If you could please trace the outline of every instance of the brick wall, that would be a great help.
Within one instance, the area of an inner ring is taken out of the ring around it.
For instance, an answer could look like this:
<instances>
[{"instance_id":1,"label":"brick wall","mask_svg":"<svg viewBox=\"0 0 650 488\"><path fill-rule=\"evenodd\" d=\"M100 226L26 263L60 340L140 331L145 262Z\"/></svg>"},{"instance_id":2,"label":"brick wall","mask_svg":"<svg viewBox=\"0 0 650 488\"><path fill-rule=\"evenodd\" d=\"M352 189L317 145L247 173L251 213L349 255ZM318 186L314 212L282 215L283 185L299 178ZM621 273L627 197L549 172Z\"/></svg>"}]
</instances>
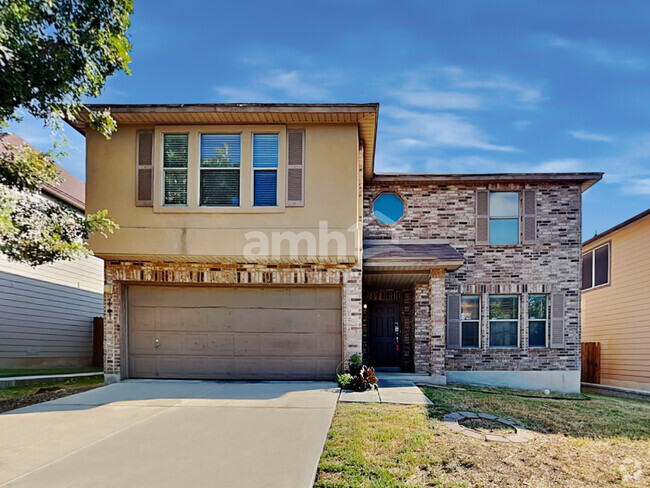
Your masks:
<instances>
[{"instance_id":1,"label":"brick wall","mask_svg":"<svg viewBox=\"0 0 650 488\"><path fill-rule=\"evenodd\" d=\"M105 262L105 282L112 286L112 293L106 293L104 297L104 339L105 359L104 370L106 374L119 378L121 370L122 332L125 319L124 303L127 284L205 284L241 286L250 285L282 286L292 285L301 286L340 285L342 290L343 355L346 358L355 353L361 352L362 336L361 318L362 314L362 274L360 266L332 265L303 265L299 266L283 265L270 266L258 265L234 265L186 263L147 263L113 262Z\"/></svg>"},{"instance_id":2,"label":"brick wall","mask_svg":"<svg viewBox=\"0 0 650 488\"><path fill-rule=\"evenodd\" d=\"M579 184L539 184L443 185L424 183L409 183L399 184L384 183L365 186L364 195L364 239L431 239L451 245L463 255L464 265L456 271L445 273L445 293L453 292L481 294L483 298L482 348L478 350L445 350L445 369L450 370L575 370L579 369L580 335L581 191ZM477 187L500 191L519 191L525 188L537 189L537 240L535 244L510 246L478 246L475 242L475 194ZM565 323L565 347L556 349L531 349L527 347L527 309L525 305L528 292L548 293L562 290L566 296ZM521 293L520 336L520 348L508 350L488 349L487 298L488 293ZM405 216L393 226L381 226L369 213L370 201L383 191L395 191L406 201ZM416 370L421 369L424 360L435 364L435 359L421 357L442 346L443 339L435 339L431 350L419 343L417 329L414 349ZM429 300L432 306L430 327L436 337L435 325L444 315L445 299L433 293ZM419 300L417 295L414 299L416 308ZM435 292L431 282L429 288Z\"/></svg>"}]
</instances>

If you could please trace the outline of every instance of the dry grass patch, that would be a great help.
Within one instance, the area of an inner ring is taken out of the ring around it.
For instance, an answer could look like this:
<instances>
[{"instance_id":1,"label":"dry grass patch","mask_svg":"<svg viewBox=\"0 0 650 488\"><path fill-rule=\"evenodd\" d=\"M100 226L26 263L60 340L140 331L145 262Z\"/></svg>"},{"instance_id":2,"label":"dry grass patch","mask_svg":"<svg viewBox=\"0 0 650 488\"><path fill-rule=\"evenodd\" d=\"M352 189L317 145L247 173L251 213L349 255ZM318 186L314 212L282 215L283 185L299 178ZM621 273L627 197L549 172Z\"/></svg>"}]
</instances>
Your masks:
<instances>
[{"instance_id":1,"label":"dry grass patch","mask_svg":"<svg viewBox=\"0 0 650 488\"><path fill-rule=\"evenodd\" d=\"M413 487L430 486L453 487L493 486L508 487L553 487L557 486L586 487L614 486L645 487L650 485L650 403L593 395L590 401L565 401L483 394L475 391L462 392L434 389L423 389L434 402L434 407L367 404L339 404L322 457L315 487ZM451 431L442 425L442 416L453 411L479 411L514 420L538 433L534 439L524 444L494 443L474 440Z\"/></svg>"}]
</instances>

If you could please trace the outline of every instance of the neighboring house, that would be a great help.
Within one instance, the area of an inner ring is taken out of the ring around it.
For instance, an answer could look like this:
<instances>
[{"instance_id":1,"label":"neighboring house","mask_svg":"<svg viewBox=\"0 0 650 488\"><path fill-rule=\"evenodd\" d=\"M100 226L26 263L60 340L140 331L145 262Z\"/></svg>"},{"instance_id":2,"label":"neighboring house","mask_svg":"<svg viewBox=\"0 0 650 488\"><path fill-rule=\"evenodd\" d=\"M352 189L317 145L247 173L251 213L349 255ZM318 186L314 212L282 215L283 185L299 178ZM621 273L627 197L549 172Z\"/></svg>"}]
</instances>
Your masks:
<instances>
[{"instance_id":1,"label":"neighboring house","mask_svg":"<svg viewBox=\"0 0 650 488\"><path fill-rule=\"evenodd\" d=\"M103 314L103 261L95 257L34 267L10 261L0 253L0 368L29 368L90 366L92 359L92 318ZM43 196L71 208L83 216L84 210L84 183L57 165L64 181L60 186L43 185ZM27 143L18 136L11 134L0 140L0 151L7 150L3 143L19 146Z\"/></svg>"},{"instance_id":2,"label":"neighboring house","mask_svg":"<svg viewBox=\"0 0 650 488\"><path fill-rule=\"evenodd\" d=\"M650 213L649 209L612 228L597 235L583 243L582 284L583 342L599 342L601 346L600 377L601 384L650 391Z\"/></svg>"},{"instance_id":3,"label":"neighboring house","mask_svg":"<svg viewBox=\"0 0 650 488\"><path fill-rule=\"evenodd\" d=\"M107 208L121 227L112 237L90 239L94 252L105 260L105 372L109 381L123 378L332 379L337 366L352 354L362 352L370 365L432 375L434 379L578 392L580 383L580 326L581 192L602 178L600 173L472 175L374 174L374 159L378 105L207 104L203 105L109 105L119 128L110 141L88 128L88 114L70 123L87 138L88 210Z\"/></svg>"}]
</instances>

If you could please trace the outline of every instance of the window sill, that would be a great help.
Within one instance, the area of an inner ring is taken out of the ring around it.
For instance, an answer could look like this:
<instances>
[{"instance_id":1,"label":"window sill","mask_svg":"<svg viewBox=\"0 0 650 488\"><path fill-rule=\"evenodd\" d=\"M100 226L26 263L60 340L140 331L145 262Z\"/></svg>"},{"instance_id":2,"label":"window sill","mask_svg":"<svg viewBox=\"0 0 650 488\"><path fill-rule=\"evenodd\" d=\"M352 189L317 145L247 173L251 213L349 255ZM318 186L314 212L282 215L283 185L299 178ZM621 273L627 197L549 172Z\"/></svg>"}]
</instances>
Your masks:
<instances>
[{"instance_id":1,"label":"window sill","mask_svg":"<svg viewBox=\"0 0 650 488\"><path fill-rule=\"evenodd\" d=\"M251 206L247 207L205 207L173 206L154 206L154 213L172 213L195 214L281 214L286 212L285 207L255 207Z\"/></svg>"},{"instance_id":2,"label":"window sill","mask_svg":"<svg viewBox=\"0 0 650 488\"><path fill-rule=\"evenodd\" d=\"M606 288L612 285L608 282L600 285L594 286L584 289L581 290L582 293L588 292L605 288Z\"/></svg>"}]
</instances>

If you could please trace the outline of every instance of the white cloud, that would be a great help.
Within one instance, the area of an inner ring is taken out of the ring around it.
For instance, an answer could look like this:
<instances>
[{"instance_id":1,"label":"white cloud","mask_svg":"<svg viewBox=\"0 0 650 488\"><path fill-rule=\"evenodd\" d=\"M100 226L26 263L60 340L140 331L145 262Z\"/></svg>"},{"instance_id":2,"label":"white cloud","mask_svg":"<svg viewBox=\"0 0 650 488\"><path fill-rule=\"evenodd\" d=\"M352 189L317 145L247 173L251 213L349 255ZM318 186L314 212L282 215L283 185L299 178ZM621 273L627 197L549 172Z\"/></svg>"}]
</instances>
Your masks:
<instances>
[{"instance_id":1,"label":"white cloud","mask_svg":"<svg viewBox=\"0 0 650 488\"><path fill-rule=\"evenodd\" d=\"M634 56L630 54L630 48L614 47L596 39L569 39L555 35L543 35L540 38L543 45L573 53L585 60L613 67L635 70L648 70L648 60L640 56Z\"/></svg>"},{"instance_id":2,"label":"white cloud","mask_svg":"<svg viewBox=\"0 0 650 488\"><path fill-rule=\"evenodd\" d=\"M573 137L577 139L594 141L612 143L610 142L614 142L614 138L606 135L594 133L583 131L569 131L569 134Z\"/></svg>"},{"instance_id":3,"label":"white cloud","mask_svg":"<svg viewBox=\"0 0 650 488\"><path fill-rule=\"evenodd\" d=\"M531 168L535 172L549 173L566 172L579 172L585 170L585 164L583 160L579 159L560 159L545 161Z\"/></svg>"},{"instance_id":4,"label":"white cloud","mask_svg":"<svg viewBox=\"0 0 650 488\"><path fill-rule=\"evenodd\" d=\"M483 73L472 73L458 67L450 66L440 68L440 72L445 74L449 79L453 87L464 89L477 90L494 93L495 92L500 92L502 101L518 102L520 104L533 104L544 100L541 89L533 84L518 81L501 74Z\"/></svg>"},{"instance_id":5,"label":"white cloud","mask_svg":"<svg viewBox=\"0 0 650 488\"><path fill-rule=\"evenodd\" d=\"M234 102L324 102L330 99L329 87L339 84L338 77L330 74L316 73L308 73L295 70L286 71L282 70L270 70L251 80L245 86L216 86L214 90L223 97L225 101Z\"/></svg>"},{"instance_id":6,"label":"white cloud","mask_svg":"<svg viewBox=\"0 0 650 488\"><path fill-rule=\"evenodd\" d=\"M414 107L418 107L436 110L474 110L483 108L483 101L481 97L473 94L450 91L422 90L413 90L403 89L392 92L392 96L405 105Z\"/></svg>"},{"instance_id":7,"label":"white cloud","mask_svg":"<svg viewBox=\"0 0 650 488\"><path fill-rule=\"evenodd\" d=\"M492 143L489 138L481 129L469 122L465 118L449 113L423 113L396 107L386 107L382 110L384 118L388 123L384 123L384 130L388 135L387 144L391 144L395 140L407 141L411 146L416 145L427 148L444 147L466 148L496 151L513 152L518 150L511 146L499 145Z\"/></svg>"},{"instance_id":8,"label":"white cloud","mask_svg":"<svg viewBox=\"0 0 650 488\"><path fill-rule=\"evenodd\" d=\"M219 101L230 102L255 103L263 103L272 101L268 95L259 90L224 86L219 86L214 89L224 98Z\"/></svg>"},{"instance_id":9,"label":"white cloud","mask_svg":"<svg viewBox=\"0 0 650 488\"><path fill-rule=\"evenodd\" d=\"M636 179L623 186L623 193L630 195L645 195L650 196L650 177L648 178Z\"/></svg>"},{"instance_id":10,"label":"white cloud","mask_svg":"<svg viewBox=\"0 0 650 488\"><path fill-rule=\"evenodd\" d=\"M328 91L323 87L329 82L323 78L320 74L312 75L305 75L295 71L284 72L277 70L270 74L261 81L265 85L273 89L283 92L287 96L299 99L311 100L328 98ZM304 80L308 77L309 81Z\"/></svg>"}]
</instances>

